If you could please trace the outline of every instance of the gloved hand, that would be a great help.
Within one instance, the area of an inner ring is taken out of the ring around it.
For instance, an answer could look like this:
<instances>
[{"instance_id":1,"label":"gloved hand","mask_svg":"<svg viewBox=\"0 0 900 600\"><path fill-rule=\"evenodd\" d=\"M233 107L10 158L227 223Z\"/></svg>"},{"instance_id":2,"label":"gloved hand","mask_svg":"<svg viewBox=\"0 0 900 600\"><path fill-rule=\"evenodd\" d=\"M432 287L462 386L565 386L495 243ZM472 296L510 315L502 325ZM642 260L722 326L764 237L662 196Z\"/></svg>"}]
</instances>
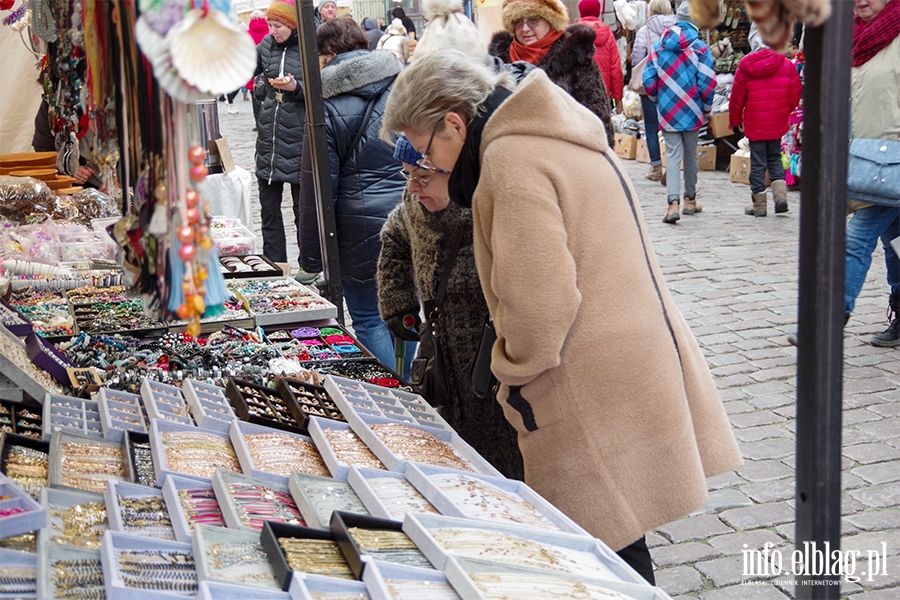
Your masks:
<instances>
[{"instance_id":1,"label":"gloved hand","mask_svg":"<svg viewBox=\"0 0 900 600\"><path fill-rule=\"evenodd\" d=\"M389 331L397 338L410 341L419 341L419 335L416 330L421 325L421 321L418 312L408 312L389 317L386 321L386 325Z\"/></svg>"}]
</instances>

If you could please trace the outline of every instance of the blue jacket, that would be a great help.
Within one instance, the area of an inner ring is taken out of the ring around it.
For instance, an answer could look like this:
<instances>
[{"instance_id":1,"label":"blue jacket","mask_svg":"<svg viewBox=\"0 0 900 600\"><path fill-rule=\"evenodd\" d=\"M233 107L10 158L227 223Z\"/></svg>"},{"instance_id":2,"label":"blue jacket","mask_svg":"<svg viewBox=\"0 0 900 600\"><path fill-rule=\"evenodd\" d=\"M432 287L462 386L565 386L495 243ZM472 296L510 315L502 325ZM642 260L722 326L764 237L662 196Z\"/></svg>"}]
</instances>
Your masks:
<instances>
[{"instance_id":1,"label":"blue jacket","mask_svg":"<svg viewBox=\"0 0 900 600\"><path fill-rule=\"evenodd\" d=\"M653 46L643 72L643 82L649 98L657 103L660 127L663 131L693 131L699 129L706 121L711 110L716 86L714 62L708 45L700 40L697 28L689 22L680 21L665 31Z\"/></svg>"}]
</instances>

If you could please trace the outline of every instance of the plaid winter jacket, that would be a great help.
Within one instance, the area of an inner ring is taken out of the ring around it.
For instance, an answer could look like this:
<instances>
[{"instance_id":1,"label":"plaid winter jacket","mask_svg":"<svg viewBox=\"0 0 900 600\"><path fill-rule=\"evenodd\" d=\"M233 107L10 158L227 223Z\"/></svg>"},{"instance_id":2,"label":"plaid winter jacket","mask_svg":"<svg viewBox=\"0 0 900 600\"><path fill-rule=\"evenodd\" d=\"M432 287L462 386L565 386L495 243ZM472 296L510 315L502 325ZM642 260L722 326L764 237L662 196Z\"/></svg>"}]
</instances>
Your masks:
<instances>
[{"instance_id":1,"label":"plaid winter jacket","mask_svg":"<svg viewBox=\"0 0 900 600\"><path fill-rule=\"evenodd\" d=\"M660 127L663 131L691 131L699 129L705 122L711 110L716 84L713 58L708 45L699 39L697 28L688 22L677 22L674 26L664 31L660 39L653 46L643 72L643 83L650 99L657 103Z\"/></svg>"}]
</instances>

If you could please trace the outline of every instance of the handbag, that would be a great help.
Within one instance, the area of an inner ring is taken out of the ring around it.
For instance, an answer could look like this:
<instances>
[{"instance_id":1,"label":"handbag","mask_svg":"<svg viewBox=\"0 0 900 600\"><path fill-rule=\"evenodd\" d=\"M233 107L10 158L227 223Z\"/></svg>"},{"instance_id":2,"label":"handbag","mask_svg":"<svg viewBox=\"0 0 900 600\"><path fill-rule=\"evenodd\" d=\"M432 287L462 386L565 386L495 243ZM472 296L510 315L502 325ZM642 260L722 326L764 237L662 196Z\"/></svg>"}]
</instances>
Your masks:
<instances>
[{"instance_id":1,"label":"handbag","mask_svg":"<svg viewBox=\"0 0 900 600\"><path fill-rule=\"evenodd\" d=\"M492 319L488 313L485 318L480 343L470 371L470 381L473 393L479 399L490 399L496 392L498 381L491 371L491 357L492 349L497 338Z\"/></svg>"},{"instance_id":2,"label":"handbag","mask_svg":"<svg viewBox=\"0 0 900 600\"><path fill-rule=\"evenodd\" d=\"M900 141L860 138L852 140L849 151L847 176L848 198L855 200L890 207L900 207Z\"/></svg>"},{"instance_id":3,"label":"handbag","mask_svg":"<svg viewBox=\"0 0 900 600\"><path fill-rule=\"evenodd\" d=\"M436 409L452 404L453 394L449 379L448 368L441 345L442 327L440 321L440 313L452 269L455 264L462 239L463 231L461 229L453 239L450 251L443 267L434 299L425 302L425 319L419 329L420 339L416 358L412 362L410 372L410 383L416 391Z\"/></svg>"},{"instance_id":4,"label":"handbag","mask_svg":"<svg viewBox=\"0 0 900 600\"><path fill-rule=\"evenodd\" d=\"M78 142L75 132L70 132L68 136L62 136L63 140L58 151L56 163L58 172L64 175L75 176L80 166L80 151Z\"/></svg>"},{"instance_id":5,"label":"handbag","mask_svg":"<svg viewBox=\"0 0 900 600\"><path fill-rule=\"evenodd\" d=\"M259 102L263 102L265 100L268 90L267 78L265 73L260 73L254 78L253 93L254 98Z\"/></svg>"},{"instance_id":6,"label":"handbag","mask_svg":"<svg viewBox=\"0 0 900 600\"><path fill-rule=\"evenodd\" d=\"M647 39L647 56L632 68L631 75L628 86L629 89L641 95L647 95L642 79L643 72L650 55L651 49L650 44L649 27L645 31Z\"/></svg>"}]
</instances>

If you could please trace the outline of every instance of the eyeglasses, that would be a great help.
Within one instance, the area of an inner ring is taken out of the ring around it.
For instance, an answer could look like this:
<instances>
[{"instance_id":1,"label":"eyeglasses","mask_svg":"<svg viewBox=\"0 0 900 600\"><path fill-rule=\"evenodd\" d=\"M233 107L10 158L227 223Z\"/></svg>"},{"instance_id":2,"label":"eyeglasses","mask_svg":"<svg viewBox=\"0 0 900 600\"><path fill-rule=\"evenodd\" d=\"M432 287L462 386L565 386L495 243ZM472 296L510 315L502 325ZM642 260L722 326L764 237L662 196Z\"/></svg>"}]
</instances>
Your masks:
<instances>
[{"instance_id":1,"label":"eyeglasses","mask_svg":"<svg viewBox=\"0 0 900 600\"><path fill-rule=\"evenodd\" d=\"M534 30L539 24L542 19L541 17L533 17L531 18L514 21L513 25L516 30L522 29L526 24L530 30Z\"/></svg>"},{"instance_id":2,"label":"eyeglasses","mask_svg":"<svg viewBox=\"0 0 900 600\"><path fill-rule=\"evenodd\" d=\"M443 121L440 121L435 125L425 151L422 155L422 158L417 161L416 165L423 169L430 171L436 174L448 174L450 173L437 167L428 157L429 156L433 141L438 128ZM422 181L422 179L417 177L418 181ZM423 186L428 184L426 182Z\"/></svg>"},{"instance_id":3,"label":"eyeglasses","mask_svg":"<svg viewBox=\"0 0 900 600\"><path fill-rule=\"evenodd\" d=\"M428 175L424 177L420 177L412 174L401 168L400 173L408 182L415 183L419 185L424 189L436 175L440 173L433 171Z\"/></svg>"}]
</instances>

